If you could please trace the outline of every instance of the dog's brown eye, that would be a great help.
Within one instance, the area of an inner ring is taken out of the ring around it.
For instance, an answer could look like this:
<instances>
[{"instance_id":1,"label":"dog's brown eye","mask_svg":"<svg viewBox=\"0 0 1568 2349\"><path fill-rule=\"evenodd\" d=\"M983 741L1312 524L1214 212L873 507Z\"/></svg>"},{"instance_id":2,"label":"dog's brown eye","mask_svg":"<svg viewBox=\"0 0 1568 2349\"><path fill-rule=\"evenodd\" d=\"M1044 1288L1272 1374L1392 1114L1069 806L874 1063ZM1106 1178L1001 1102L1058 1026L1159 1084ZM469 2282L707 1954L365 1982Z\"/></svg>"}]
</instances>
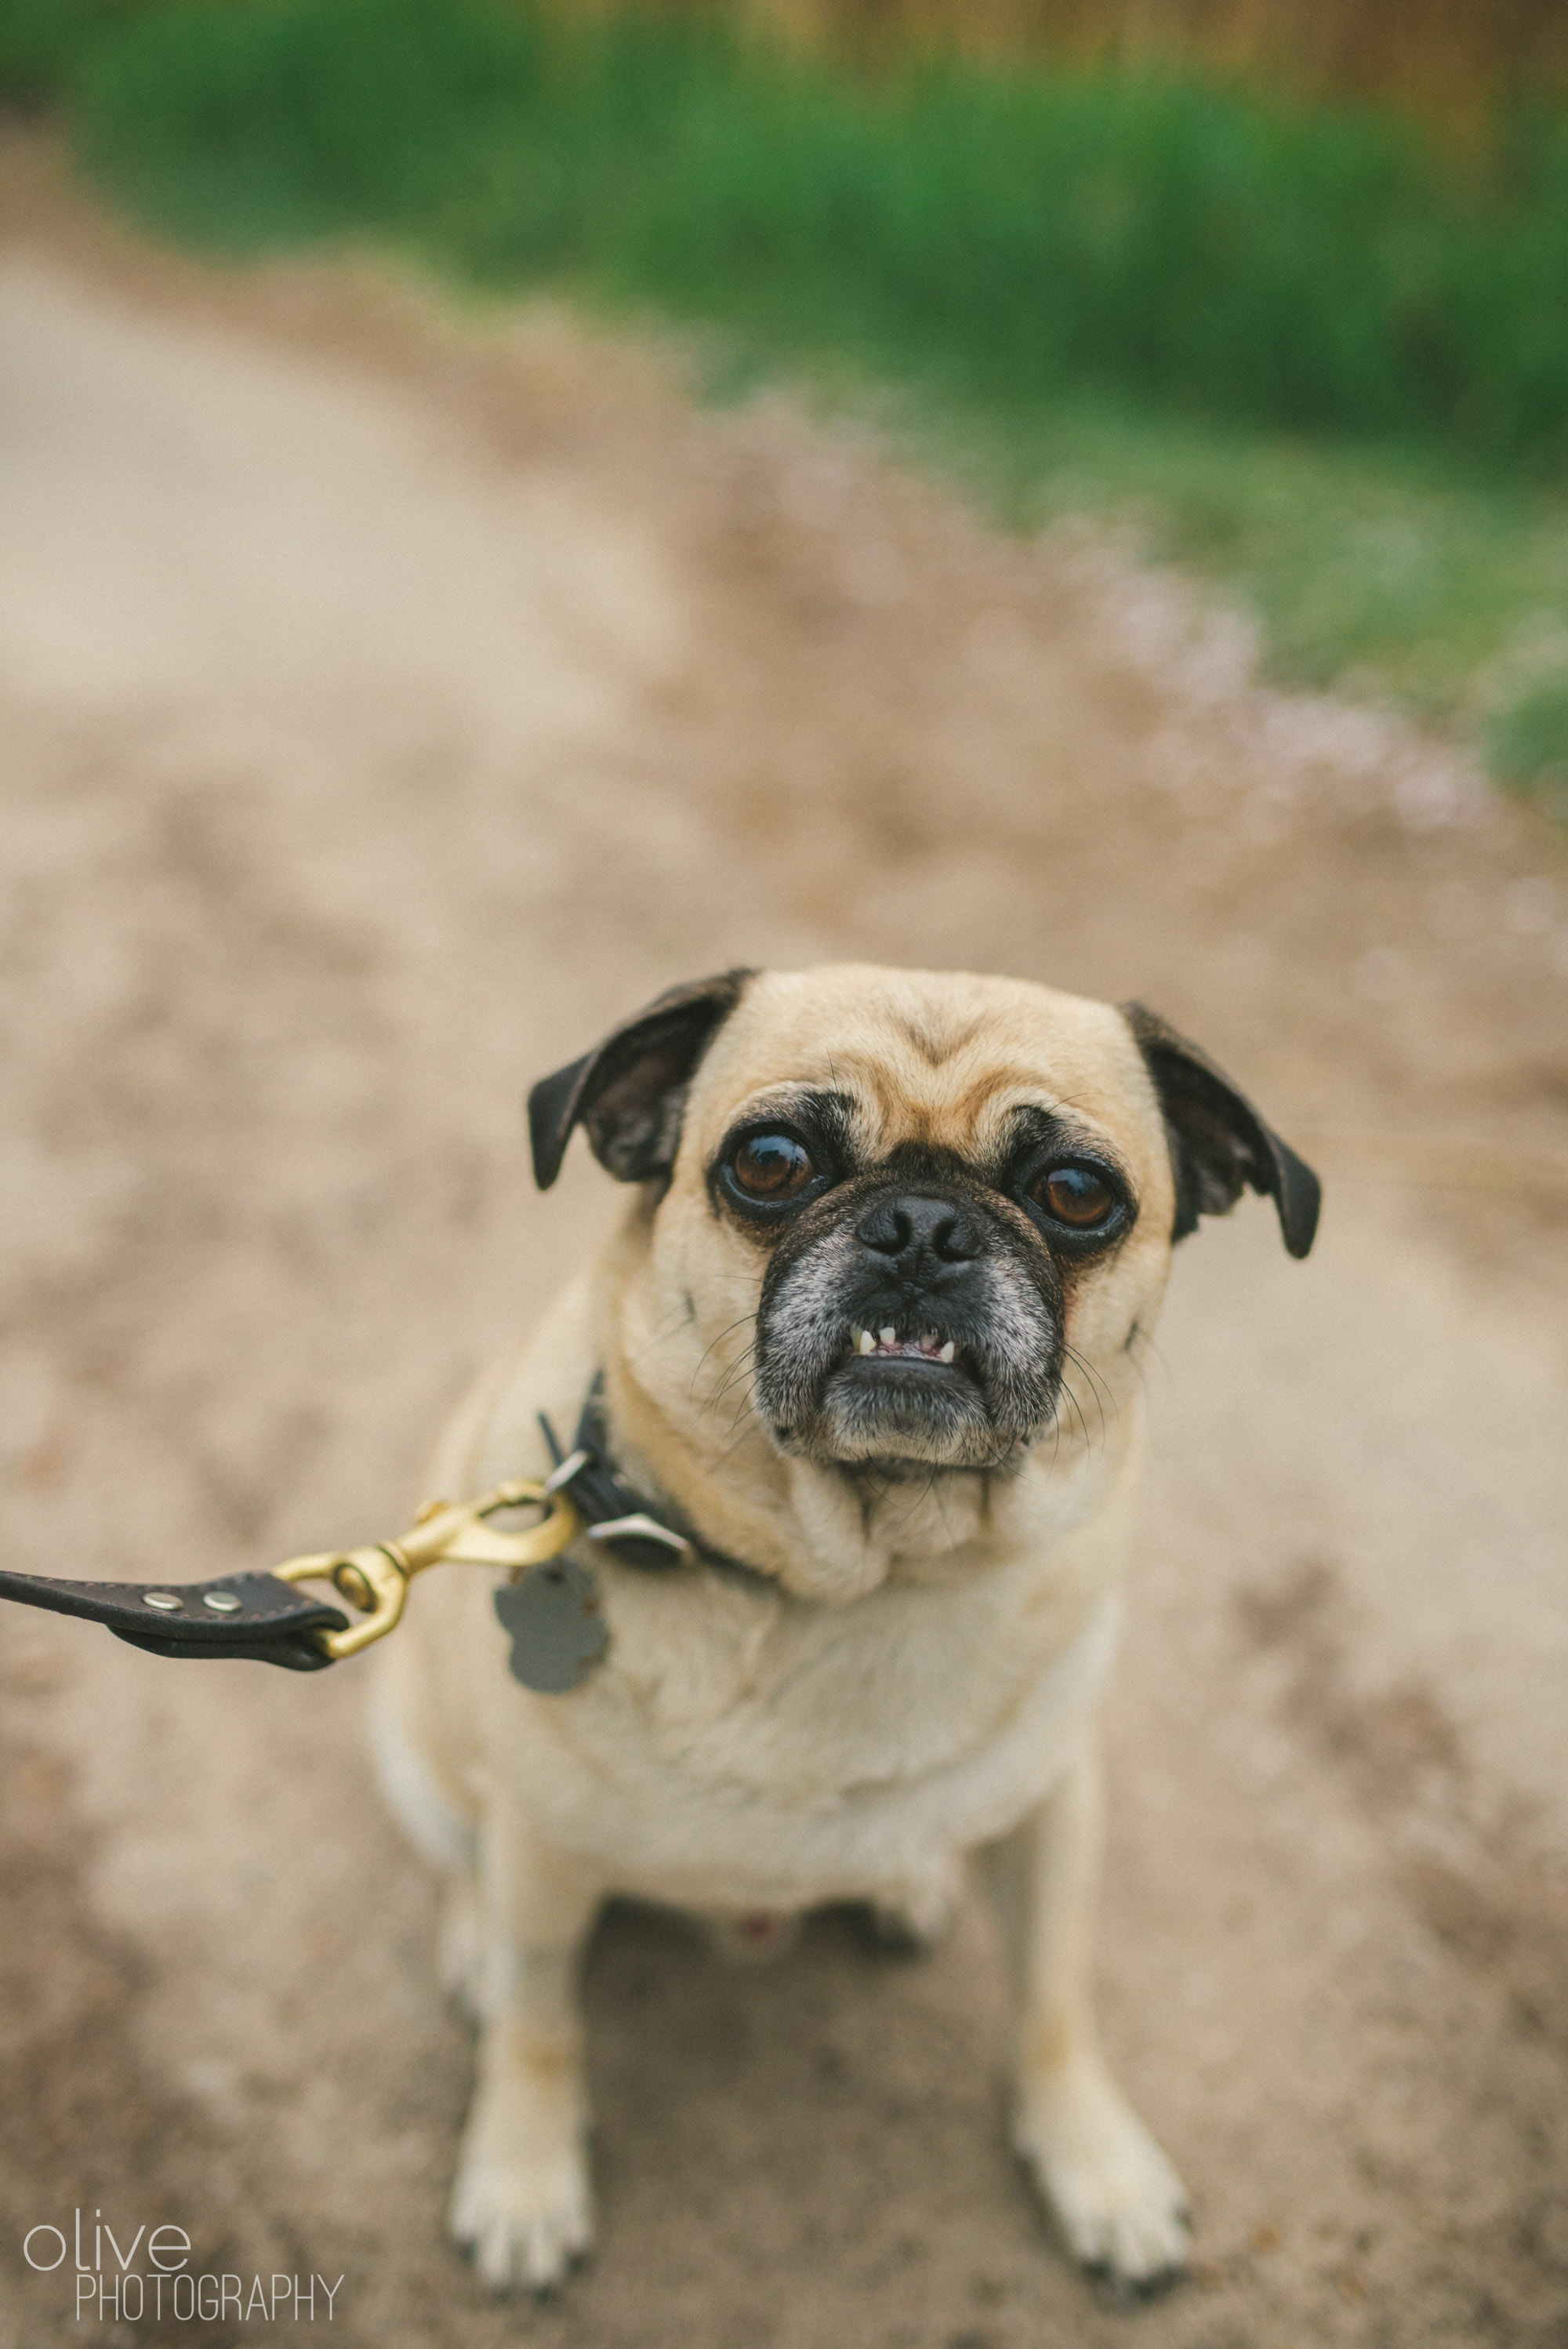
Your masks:
<instances>
[{"instance_id":1,"label":"dog's brown eye","mask_svg":"<svg viewBox=\"0 0 1568 2349\"><path fill-rule=\"evenodd\" d=\"M812 1179L814 1168L808 1152L798 1141L783 1133L766 1133L751 1136L738 1148L730 1164L737 1186L748 1196L769 1202L789 1198L804 1189Z\"/></svg>"},{"instance_id":2,"label":"dog's brown eye","mask_svg":"<svg viewBox=\"0 0 1568 2349\"><path fill-rule=\"evenodd\" d=\"M1077 1228L1088 1228L1104 1221L1117 1204L1114 1194L1106 1183L1088 1169L1068 1166L1051 1169L1034 1185L1031 1195L1045 1211L1062 1223Z\"/></svg>"}]
</instances>

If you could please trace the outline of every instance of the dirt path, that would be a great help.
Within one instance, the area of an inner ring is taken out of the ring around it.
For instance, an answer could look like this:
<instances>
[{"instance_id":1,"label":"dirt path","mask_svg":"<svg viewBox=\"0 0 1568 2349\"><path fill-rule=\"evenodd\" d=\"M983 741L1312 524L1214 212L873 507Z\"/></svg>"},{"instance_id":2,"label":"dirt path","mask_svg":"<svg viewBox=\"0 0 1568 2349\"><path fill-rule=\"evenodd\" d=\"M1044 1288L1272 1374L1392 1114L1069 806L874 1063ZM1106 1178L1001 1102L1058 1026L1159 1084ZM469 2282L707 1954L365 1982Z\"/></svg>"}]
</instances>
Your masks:
<instances>
[{"instance_id":1,"label":"dirt path","mask_svg":"<svg viewBox=\"0 0 1568 2349\"><path fill-rule=\"evenodd\" d=\"M1562 1436L1568 1247L1568 859L1523 815L1488 812L1456 762L1380 722L1256 689L1239 638L1091 542L1013 547L783 409L696 415L663 360L543 317L466 338L364 277L288 272L231 284L119 247L23 148L0 163L0 762L5 781L5 1323L0 1439L10 1556L88 1573L212 1573L392 1527L418 1445L456 1383L532 1311L610 1204L584 1156L546 1201L525 1180L520 1092L660 985L725 964L836 956L995 968L1155 1003L1232 1064L1331 1180L1321 1252L1291 1267L1256 1206L1185 1249L1162 1338L1148 1540L1114 1713L1115 1824L1104 1974L1117 2060L1197 2192L1202 2267L1187 2291L1131 2318L1104 2308L1051 2250L1000 2145L998 1982L982 1917L923 1966L873 1961L831 1920L773 1970L727 1971L673 1920L616 1916L591 1972L603 2230L597 2263L552 2307L495 2309L444 2243L439 2212L466 2086L467 2044L432 1989L432 1895L368 1788L356 1666L322 1679L149 1664L99 1634L0 1619L0 2349L35 2349L69 2331L69 2287L24 2268L21 2234L77 2207L189 2229L204 2269L344 2274L333 2336L377 2349L534 2340L548 2349L1088 2349L1568 2342L1568 1462ZM224 2342L232 2324L139 2324L107 2338Z\"/></svg>"}]
</instances>

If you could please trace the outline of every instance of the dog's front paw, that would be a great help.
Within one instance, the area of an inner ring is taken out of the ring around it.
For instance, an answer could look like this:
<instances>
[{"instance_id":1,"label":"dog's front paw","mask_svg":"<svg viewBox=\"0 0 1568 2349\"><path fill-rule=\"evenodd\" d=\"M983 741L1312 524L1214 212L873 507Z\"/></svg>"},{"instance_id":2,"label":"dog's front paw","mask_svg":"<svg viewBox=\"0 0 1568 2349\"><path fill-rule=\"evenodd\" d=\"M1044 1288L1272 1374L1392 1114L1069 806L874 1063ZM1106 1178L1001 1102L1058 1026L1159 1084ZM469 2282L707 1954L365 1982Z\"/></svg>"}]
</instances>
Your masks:
<instances>
[{"instance_id":1,"label":"dog's front paw","mask_svg":"<svg viewBox=\"0 0 1568 2349\"><path fill-rule=\"evenodd\" d=\"M1095 2065L1078 2065L1048 2080L1025 2084L1013 2139L1078 2261L1128 2295L1146 2295L1172 2282L1187 2266L1191 2241L1185 2190L1175 2170L1108 2075Z\"/></svg>"},{"instance_id":2,"label":"dog's front paw","mask_svg":"<svg viewBox=\"0 0 1568 2349\"><path fill-rule=\"evenodd\" d=\"M559 2282L592 2244L592 2211L589 2181L580 2133L521 2127L514 2114L511 2124L493 2108L478 2110L469 2125L450 2206L450 2231L458 2242L470 2251L482 2281L498 2292L521 2288L542 2293Z\"/></svg>"}]
</instances>

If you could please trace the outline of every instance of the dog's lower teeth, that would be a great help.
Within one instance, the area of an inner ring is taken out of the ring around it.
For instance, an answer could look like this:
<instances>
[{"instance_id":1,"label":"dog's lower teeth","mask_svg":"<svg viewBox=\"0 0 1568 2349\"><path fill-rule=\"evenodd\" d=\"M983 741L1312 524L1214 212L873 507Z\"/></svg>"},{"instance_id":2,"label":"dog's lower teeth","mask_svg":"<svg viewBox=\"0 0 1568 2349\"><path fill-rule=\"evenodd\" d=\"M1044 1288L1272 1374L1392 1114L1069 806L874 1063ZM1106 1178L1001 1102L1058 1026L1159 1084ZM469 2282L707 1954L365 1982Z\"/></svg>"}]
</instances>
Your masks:
<instances>
[{"instance_id":1,"label":"dog's lower teeth","mask_svg":"<svg viewBox=\"0 0 1568 2349\"><path fill-rule=\"evenodd\" d=\"M896 1331L891 1325L882 1329L879 1334L881 1343L885 1346L892 1346L896 1343Z\"/></svg>"},{"instance_id":2,"label":"dog's lower teeth","mask_svg":"<svg viewBox=\"0 0 1568 2349\"><path fill-rule=\"evenodd\" d=\"M939 1359L945 1364L953 1363L956 1350L954 1341L948 1340L939 1349Z\"/></svg>"},{"instance_id":3,"label":"dog's lower teeth","mask_svg":"<svg viewBox=\"0 0 1568 2349\"><path fill-rule=\"evenodd\" d=\"M856 1349L861 1355L870 1354L875 1350L876 1341L870 1330L862 1329L855 1333Z\"/></svg>"}]
</instances>

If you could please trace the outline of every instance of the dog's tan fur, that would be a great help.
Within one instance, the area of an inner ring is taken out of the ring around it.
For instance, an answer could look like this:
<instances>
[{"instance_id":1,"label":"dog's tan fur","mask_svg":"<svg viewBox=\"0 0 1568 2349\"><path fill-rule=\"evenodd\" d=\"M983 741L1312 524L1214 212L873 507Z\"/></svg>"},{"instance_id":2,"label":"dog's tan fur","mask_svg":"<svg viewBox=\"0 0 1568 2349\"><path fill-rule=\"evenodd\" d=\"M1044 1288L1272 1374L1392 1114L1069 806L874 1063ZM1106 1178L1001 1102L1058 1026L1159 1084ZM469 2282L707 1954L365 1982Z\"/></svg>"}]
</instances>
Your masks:
<instances>
[{"instance_id":1,"label":"dog's tan fur","mask_svg":"<svg viewBox=\"0 0 1568 2349\"><path fill-rule=\"evenodd\" d=\"M988 1854L1016 1954L1015 2139L1077 2255L1138 2286L1180 2268L1187 2240L1181 2183L1105 2070L1090 2014L1090 1933L1099 1830L1094 1707L1110 1654L1144 1421L1140 1361L1165 1290L1178 1199L1161 1098L1128 1019L1109 1007L1002 979L848 968L753 977L715 1028L686 1092L673 1170L636 1188L620 1222L529 1343L483 1383L440 1440L430 1489L457 1496L546 1466L536 1413L570 1431L593 1373L602 1368L619 1464L761 1580L696 1568L655 1577L594 1557L612 1639L606 1664L568 1696L532 1695L510 1678L489 1576L457 1570L421 1585L379 1682L379 1747L388 1787L417 1835L455 1868L445 1961L480 2013L479 2083L453 2201L453 2227L493 2284L550 2285L590 2239L576 1959L606 1896L637 1894L730 1918L861 1898L934 1932L957 1894L966 1854ZM1067 1279L1068 1382L1053 1423L1008 1471L878 1481L789 1450L752 1406L748 1353L769 1251L712 1198L707 1171L739 1112L782 1108L807 1085L852 1098L857 1145L873 1162L910 1141L974 1157L1024 1102L1059 1112L1124 1168L1138 1203L1131 1232Z\"/></svg>"}]
</instances>

